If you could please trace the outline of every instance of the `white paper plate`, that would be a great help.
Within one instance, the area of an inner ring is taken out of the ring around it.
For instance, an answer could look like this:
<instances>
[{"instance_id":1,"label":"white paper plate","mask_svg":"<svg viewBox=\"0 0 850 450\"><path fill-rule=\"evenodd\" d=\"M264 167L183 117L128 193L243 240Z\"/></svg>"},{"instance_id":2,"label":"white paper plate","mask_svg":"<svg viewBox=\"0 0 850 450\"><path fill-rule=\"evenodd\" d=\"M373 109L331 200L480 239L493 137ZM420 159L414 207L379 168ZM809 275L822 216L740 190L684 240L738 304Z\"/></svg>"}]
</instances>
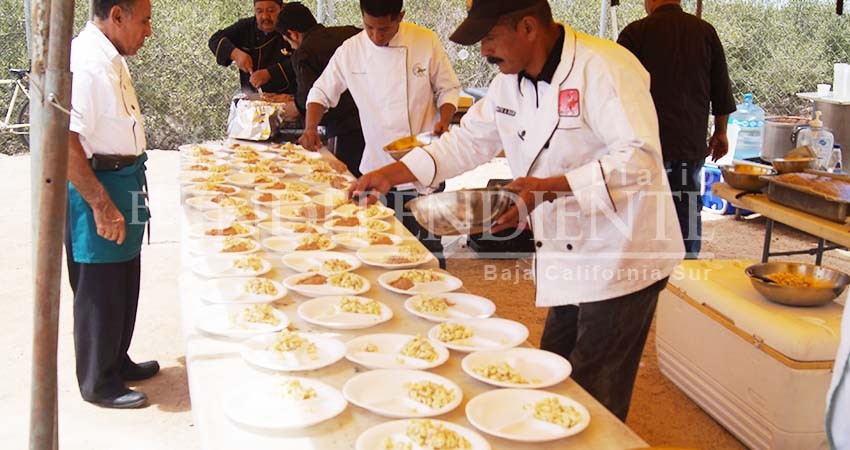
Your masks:
<instances>
[{"instance_id":1,"label":"white paper plate","mask_svg":"<svg viewBox=\"0 0 850 450\"><path fill-rule=\"evenodd\" d=\"M403 269L412 268L426 263L435 258L432 254L424 248L422 256L418 259L408 263L395 263L387 262L387 258L398 253L399 245L374 245L362 248L357 251L357 257L366 264L387 269ZM378 222L382 224L387 222Z\"/></svg>"},{"instance_id":2,"label":"white paper plate","mask_svg":"<svg viewBox=\"0 0 850 450\"><path fill-rule=\"evenodd\" d=\"M338 244L346 248L353 250L358 250L372 245L366 237L366 232L359 233L361 232L354 233L348 232L346 233L338 233L331 236L331 239ZM399 236L391 234L377 232L378 235L385 237L391 241L395 246L404 240Z\"/></svg>"},{"instance_id":3,"label":"white paper plate","mask_svg":"<svg viewBox=\"0 0 850 450\"><path fill-rule=\"evenodd\" d=\"M366 221L361 221L358 217L359 225L357 226L346 226L338 225L339 222L345 219L337 217L324 222L323 227L336 233L364 233L370 230L378 232L389 232L393 227L386 221L374 219Z\"/></svg>"},{"instance_id":4,"label":"white paper plate","mask_svg":"<svg viewBox=\"0 0 850 450\"><path fill-rule=\"evenodd\" d=\"M302 429L325 421L335 417L344 411L347 406L347 402L338 390L318 380L293 377L269 377L268 381L245 383L240 385L225 395L223 405L224 411L228 418L238 424L254 428L272 430L291 430ZM280 383L296 378L303 387L315 389L317 397L309 400L298 400L287 398L280 393Z\"/></svg>"},{"instance_id":5,"label":"white paper plate","mask_svg":"<svg viewBox=\"0 0 850 450\"><path fill-rule=\"evenodd\" d=\"M336 207L340 204L348 203L348 196L345 192L336 190L332 190L327 192L323 194L317 195L312 197L312 201L317 204L330 207Z\"/></svg>"},{"instance_id":6,"label":"white paper plate","mask_svg":"<svg viewBox=\"0 0 850 450\"><path fill-rule=\"evenodd\" d=\"M433 282L416 284L408 290L403 290L388 284L397 280L406 270L392 270L394 271L385 272L379 276L378 281L379 285L390 291L397 293L410 295L411 294L428 294L433 295L440 294L456 290L462 287L463 283L460 279L442 271L433 270L443 276L443 280Z\"/></svg>"},{"instance_id":7,"label":"white paper plate","mask_svg":"<svg viewBox=\"0 0 850 450\"><path fill-rule=\"evenodd\" d=\"M301 235L307 233L326 234L326 230L311 223L305 222L293 222L271 221L260 222L257 226L264 231L274 235L285 236ZM307 228L302 230L302 227L306 227Z\"/></svg>"},{"instance_id":8,"label":"white paper plate","mask_svg":"<svg viewBox=\"0 0 850 450\"><path fill-rule=\"evenodd\" d=\"M429 372L413 370L388 370L380 369L361 373L351 378L343 387L343 395L351 403L382 416L393 418L415 418L436 416L450 412L461 403L463 394L460 388L453 382L446 378ZM442 385L453 393L452 401L441 408L435 409L409 398L406 385L410 383L427 381Z\"/></svg>"},{"instance_id":9,"label":"white paper plate","mask_svg":"<svg viewBox=\"0 0 850 450\"><path fill-rule=\"evenodd\" d=\"M318 215L315 217L304 217L298 214L300 208L305 205L284 205L272 210L272 214L276 217L289 221L303 222L307 221L312 222L325 222L327 215Z\"/></svg>"},{"instance_id":10,"label":"white paper plate","mask_svg":"<svg viewBox=\"0 0 850 450\"><path fill-rule=\"evenodd\" d=\"M205 282L200 289L200 295L203 300L209 303L218 304L251 304L268 303L273 302L286 296L288 292L286 288L276 281L270 280L275 286L277 293L273 295L258 295L245 292L244 284L253 277L247 277L243 278L228 278L212 279Z\"/></svg>"},{"instance_id":11,"label":"white paper plate","mask_svg":"<svg viewBox=\"0 0 850 450\"><path fill-rule=\"evenodd\" d=\"M194 196L214 196L222 193L228 195L233 196L239 193L241 189L235 186L223 184L215 184L222 189L222 191L201 189L197 184L193 184L184 187L183 190L186 194Z\"/></svg>"},{"instance_id":12,"label":"white paper plate","mask_svg":"<svg viewBox=\"0 0 850 450\"><path fill-rule=\"evenodd\" d=\"M284 264L295 271L303 273L307 272L324 274L326 275L339 272L349 272L357 269L362 266L360 260L352 255L340 252L322 251L294 251L283 256L282 260ZM321 267L324 262L333 259L345 260L351 267L347 270L327 272Z\"/></svg>"},{"instance_id":13,"label":"white paper plate","mask_svg":"<svg viewBox=\"0 0 850 450\"><path fill-rule=\"evenodd\" d=\"M299 332L300 335L315 344L317 352L313 358L300 349L293 352L280 353L270 349L275 341L277 334L267 334L256 336L243 343L241 350L242 357L248 362L259 367L276 371L305 371L314 370L331 365L343 358L345 354L345 345L339 340L320 333L311 333Z\"/></svg>"},{"instance_id":14,"label":"white paper plate","mask_svg":"<svg viewBox=\"0 0 850 450\"><path fill-rule=\"evenodd\" d=\"M288 174L286 169L282 167L275 166L279 168L270 167L264 168L259 172L248 170L249 165L245 163L235 163L234 166L239 169L238 173L241 175L249 175L251 176L259 174L263 174L276 177L282 177Z\"/></svg>"},{"instance_id":15,"label":"white paper plate","mask_svg":"<svg viewBox=\"0 0 850 450\"><path fill-rule=\"evenodd\" d=\"M298 182L288 181L282 181L283 188L275 187L276 183L264 183L256 185L254 189L259 192L267 193L280 194L286 192L294 192L304 194L312 193L312 186Z\"/></svg>"},{"instance_id":16,"label":"white paper plate","mask_svg":"<svg viewBox=\"0 0 850 450\"><path fill-rule=\"evenodd\" d=\"M228 305L224 306L207 306L198 308L195 325L200 330L210 334L239 339L252 337L261 334L276 332L288 327L289 321L285 313L275 309L273 313L280 322L276 325L261 323L237 323L233 321L246 306L242 305Z\"/></svg>"},{"instance_id":17,"label":"white paper plate","mask_svg":"<svg viewBox=\"0 0 850 450\"><path fill-rule=\"evenodd\" d=\"M211 278L240 277L254 277L263 275L269 272L272 268L272 264L264 258L259 258L262 262L262 269L258 271L245 270L234 268L234 262L239 259L246 256L210 256L197 258L191 265L193 272L201 276Z\"/></svg>"},{"instance_id":18,"label":"white paper plate","mask_svg":"<svg viewBox=\"0 0 850 450\"><path fill-rule=\"evenodd\" d=\"M290 236L274 236L264 239L262 242L263 247L274 252L284 253L288 253L296 251L296 249L300 244L299 240L310 235L308 234L294 234ZM336 244L330 239L326 248L320 249L323 251L331 250L336 247Z\"/></svg>"},{"instance_id":19,"label":"white paper plate","mask_svg":"<svg viewBox=\"0 0 850 450\"><path fill-rule=\"evenodd\" d=\"M299 179L301 182L315 186L332 187L330 183L318 181L311 179L310 174L303 176ZM342 174L334 172L333 174L340 178L341 181L350 185L352 183L357 179L352 176L347 174ZM297 171L293 169L293 172L297 173Z\"/></svg>"},{"instance_id":20,"label":"white paper plate","mask_svg":"<svg viewBox=\"0 0 850 450\"><path fill-rule=\"evenodd\" d=\"M388 219L394 216L396 211L383 205L377 205L378 209L373 215L367 215L366 210L367 212L368 208L362 210L357 213L357 217L363 220L379 220Z\"/></svg>"},{"instance_id":21,"label":"white paper plate","mask_svg":"<svg viewBox=\"0 0 850 450\"><path fill-rule=\"evenodd\" d=\"M181 171L186 172L194 171L197 172L205 172L209 171L209 167L205 170L199 170L190 166L199 165L210 165L208 166L226 164L228 160L215 156L207 157L199 157L181 158L180 163Z\"/></svg>"},{"instance_id":22,"label":"white paper plate","mask_svg":"<svg viewBox=\"0 0 850 450\"><path fill-rule=\"evenodd\" d=\"M186 204L196 209L203 210L210 210L227 208L231 208L231 206L227 206L223 207L211 200L215 197L213 196L202 196L198 197L191 197L186 199ZM235 207L243 206L247 204L247 200L239 197L231 197L235 203Z\"/></svg>"},{"instance_id":23,"label":"white paper plate","mask_svg":"<svg viewBox=\"0 0 850 450\"><path fill-rule=\"evenodd\" d=\"M257 217L256 219L245 220L238 217L236 208L219 208L210 210L204 213L204 220L215 224L236 222L250 224L254 224L268 219L269 214L258 209L254 209L253 211Z\"/></svg>"},{"instance_id":24,"label":"white paper plate","mask_svg":"<svg viewBox=\"0 0 850 450\"><path fill-rule=\"evenodd\" d=\"M357 439L355 445L355 450L369 450L384 449L388 439L391 439L395 446L394 448L405 448L406 445L411 445L411 448L419 448L410 439L406 437L406 430L413 420L397 420L379 424L363 432ZM470 445L470 450L491 450L490 444L478 433L470 429L450 422L434 419L428 419L435 425L440 425L444 429L453 431L468 441Z\"/></svg>"},{"instance_id":25,"label":"white paper plate","mask_svg":"<svg viewBox=\"0 0 850 450\"><path fill-rule=\"evenodd\" d=\"M564 396L545 391L526 389L495 389L475 397L466 404L466 416L470 423L480 430L491 435L514 441L527 442L544 442L564 438L581 432L589 425L590 415L587 409L576 401ZM533 417L533 404L550 397L556 397L562 405L574 407L582 417L579 422L570 428L565 428Z\"/></svg>"},{"instance_id":26,"label":"white paper plate","mask_svg":"<svg viewBox=\"0 0 850 450\"><path fill-rule=\"evenodd\" d=\"M420 295L413 296L407 299L404 304L405 309L412 314L434 322L444 322L450 320L459 320L487 318L494 314L496 308L494 303L488 299L483 297L471 294L450 292L437 295L435 297L445 298L450 305L444 314L429 312L424 312L417 310L414 306Z\"/></svg>"},{"instance_id":27,"label":"white paper plate","mask_svg":"<svg viewBox=\"0 0 850 450\"><path fill-rule=\"evenodd\" d=\"M210 177L212 177L219 174L214 174L207 172L185 172L178 176L178 179L181 185L191 185L208 182ZM228 177L226 175L222 175L224 181L222 182L227 183Z\"/></svg>"},{"instance_id":28,"label":"white paper plate","mask_svg":"<svg viewBox=\"0 0 850 450\"><path fill-rule=\"evenodd\" d=\"M231 226L230 222L222 224L218 223L211 224L203 223L199 223L190 225L189 232L190 236L194 238L213 239L223 239L227 237L237 237L242 238L256 235L258 231L256 227L249 225L241 225L248 229L245 233L236 234L231 236L220 236L208 235L206 231L220 230Z\"/></svg>"},{"instance_id":29,"label":"white paper plate","mask_svg":"<svg viewBox=\"0 0 850 450\"><path fill-rule=\"evenodd\" d=\"M434 340L428 339L438 356L436 360L432 361L401 355L400 351L404 345L417 336L412 335L383 333L360 336L346 343L347 350L346 359L369 369L406 369L423 370L437 367L445 363L449 357L449 350ZM371 352L365 350L368 345L374 345L378 350Z\"/></svg>"},{"instance_id":30,"label":"white paper plate","mask_svg":"<svg viewBox=\"0 0 850 450\"><path fill-rule=\"evenodd\" d=\"M208 141L201 143L193 143L185 144L178 146L178 151L182 154L187 154L187 156L195 156L190 154L193 149L202 148L212 152L222 152L223 150L220 142L212 141Z\"/></svg>"},{"instance_id":31,"label":"white paper plate","mask_svg":"<svg viewBox=\"0 0 850 450\"><path fill-rule=\"evenodd\" d=\"M288 192L287 190L286 195L293 198L283 199L277 194L266 192L258 192L252 195L251 196L251 202L257 205L272 207L284 205L302 205L310 202L310 197L305 194L294 192ZM272 200L265 200L267 196L272 196Z\"/></svg>"},{"instance_id":32,"label":"white paper plate","mask_svg":"<svg viewBox=\"0 0 850 450\"><path fill-rule=\"evenodd\" d=\"M535 389L548 387L559 383L568 378L572 371L572 367L568 360L555 353L543 350L531 348L514 348L506 350L484 351L471 353L462 360L462 369L470 376L478 380L498 387ZM529 382L525 384L514 383L494 380L480 375L473 370L477 368L482 368L491 365L499 365L503 363L507 363Z\"/></svg>"},{"instance_id":33,"label":"white paper plate","mask_svg":"<svg viewBox=\"0 0 850 450\"><path fill-rule=\"evenodd\" d=\"M327 285L301 285L297 284L299 280L315 275L308 273L300 273L288 277L283 280L284 286L299 294L311 297L333 296L346 295L359 295L369 291L371 287L369 280L357 274L351 273L353 275L360 278L363 282L361 288L357 290Z\"/></svg>"},{"instance_id":34,"label":"white paper plate","mask_svg":"<svg viewBox=\"0 0 850 450\"><path fill-rule=\"evenodd\" d=\"M453 350L464 352L491 350L503 350L515 347L526 341L528 337L528 330L526 326L518 322L500 318L485 318L487 319L453 320L444 323L455 323L464 325L472 329L474 333L472 337L466 339L447 342L438 339L441 324L436 325L429 330L428 336Z\"/></svg>"},{"instance_id":35,"label":"white paper plate","mask_svg":"<svg viewBox=\"0 0 850 450\"><path fill-rule=\"evenodd\" d=\"M342 300L343 296L329 296L327 297L319 297L300 304L298 308L298 316L309 323L332 329L348 330L369 328L390 320L393 316L392 310L385 304L379 302L381 315L367 314L357 314L339 311L338 305ZM369 302L369 298L353 296L349 296L357 299L362 303Z\"/></svg>"},{"instance_id":36,"label":"white paper plate","mask_svg":"<svg viewBox=\"0 0 850 450\"><path fill-rule=\"evenodd\" d=\"M247 250L235 252L223 252L225 245L225 239L208 239L190 240L188 243L188 248L190 252L199 255L242 255L256 252L260 249L260 245L254 239L238 238L243 241L248 241L251 243L251 247Z\"/></svg>"},{"instance_id":37,"label":"white paper plate","mask_svg":"<svg viewBox=\"0 0 850 450\"><path fill-rule=\"evenodd\" d=\"M240 173L227 176L228 183L231 184L244 187L252 187L259 184L255 182L256 174L247 174ZM279 179L280 175L278 174L266 174L264 175L275 179Z\"/></svg>"},{"instance_id":38,"label":"white paper plate","mask_svg":"<svg viewBox=\"0 0 850 450\"><path fill-rule=\"evenodd\" d=\"M253 150L259 152L268 150L268 146L264 144L246 142L246 141L229 140L225 140L219 144L224 152L233 153L243 149L248 150L248 149Z\"/></svg>"}]
</instances>

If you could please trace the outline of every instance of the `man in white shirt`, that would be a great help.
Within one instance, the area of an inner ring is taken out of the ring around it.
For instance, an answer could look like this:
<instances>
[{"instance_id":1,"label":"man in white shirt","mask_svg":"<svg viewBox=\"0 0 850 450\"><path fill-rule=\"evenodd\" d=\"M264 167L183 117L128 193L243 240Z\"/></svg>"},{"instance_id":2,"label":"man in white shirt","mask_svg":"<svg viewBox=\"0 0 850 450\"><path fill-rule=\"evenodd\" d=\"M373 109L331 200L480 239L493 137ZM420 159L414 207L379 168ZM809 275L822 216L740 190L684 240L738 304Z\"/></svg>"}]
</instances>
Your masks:
<instances>
[{"instance_id":1,"label":"man in white shirt","mask_svg":"<svg viewBox=\"0 0 850 450\"><path fill-rule=\"evenodd\" d=\"M340 46L308 94L304 133L299 142L313 151L322 145L316 128L325 111L336 106L342 94L348 89L358 108L365 144L360 170L364 173L376 169L394 160L382 150L384 146L397 139L426 132L442 133L447 130L456 108L460 92L460 83L436 34L429 30L403 21L402 0L360 0L364 31L350 38ZM406 227L431 251L441 256L442 246L438 237L430 235L417 224L403 204L417 195L410 185L403 185L387 194L387 202L396 212Z\"/></svg>"},{"instance_id":2,"label":"man in white shirt","mask_svg":"<svg viewBox=\"0 0 850 450\"><path fill-rule=\"evenodd\" d=\"M135 55L151 34L151 0L93 0L94 17L72 42L71 52L72 90L68 169L69 181L66 247L69 280L74 293L74 335L77 377L82 397L87 401L109 408L138 408L147 402L147 395L126 387L126 382L150 378L160 370L157 361L135 363L128 356L137 310L140 279L140 254L142 238L149 214L144 198L146 147L142 115L124 57Z\"/></svg>"},{"instance_id":3,"label":"man in white shirt","mask_svg":"<svg viewBox=\"0 0 850 450\"><path fill-rule=\"evenodd\" d=\"M566 357L573 365L572 378L621 419L625 420L641 355L660 291L685 252L662 162L657 119L649 89L649 75L632 54L615 43L580 33L553 21L550 6L545 0L473 0L467 17L450 39L466 46L481 41L481 54L500 69L485 98L472 106L459 125L428 146L411 151L398 162L364 175L351 192L358 197L375 190L380 194L396 184L414 182L429 187L490 160L504 149L515 180L506 187L516 192L517 204L493 223L492 232L514 228L525 220L532 228L536 249L535 262L536 306L550 307L540 346Z\"/></svg>"}]
</instances>

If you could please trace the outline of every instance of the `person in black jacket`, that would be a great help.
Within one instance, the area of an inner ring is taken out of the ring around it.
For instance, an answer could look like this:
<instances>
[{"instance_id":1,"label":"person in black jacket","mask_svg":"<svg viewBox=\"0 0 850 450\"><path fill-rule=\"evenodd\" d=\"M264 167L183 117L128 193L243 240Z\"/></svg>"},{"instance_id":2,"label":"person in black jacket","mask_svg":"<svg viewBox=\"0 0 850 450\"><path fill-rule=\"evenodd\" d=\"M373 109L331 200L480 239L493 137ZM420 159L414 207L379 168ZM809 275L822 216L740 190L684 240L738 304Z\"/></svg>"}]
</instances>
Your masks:
<instances>
[{"instance_id":1,"label":"person in black jacket","mask_svg":"<svg viewBox=\"0 0 850 450\"><path fill-rule=\"evenodd\" d=\"M241 19L228 27L214 33L209 41L209 47L215 56L217 63L225 67L235 62L239 70L241 88L243 92L256 92L259 88L265 93L277 93L295 94L295 78L290 60L291 48L275 28L282 5L282 0L254 0L255 16Z\"/></svg>"},{"instance_id":2,"label":"person in black jacket","mask_svg":"<svg viewBox=\"0 0 850 450\"><path fill-rule=\"evenodd\" d=\"M728 141L726 133L728 115L736 110L723 48L718 36L711 24L683 11L679 0L644 0L648 16L628 25L619 36L618 43L632 52L651 75L651 93L658 117L662 153L686 249L686 258L697 259L701 244L701 173L706 157L710 155L716 161L728 152ZM709 112L715 116L713 134L706 145Z\"/></svg>"},{"instance_id":3,"label":"person in black jacket","mask_svg":"<svg viewBox=\"0 0 850 450\"><path fill-rule=\"evenodd\" d=\"M362 30L353 26L326 27L318 23L309 9L300 2L291 2L283 5L276 29L281 33L293 49L292 63L296 76L295 104L302 116L306 113L306 101L308 93L316 80L324 70L335 51L344 41ZM326 129L326 135L333 139L332 150L356 177L361 176L359 168L365 144L360 124L358 110L350 93L346 91L340 98L338 104L324 115L322 123Z\"/></svg>"}]
</instances>

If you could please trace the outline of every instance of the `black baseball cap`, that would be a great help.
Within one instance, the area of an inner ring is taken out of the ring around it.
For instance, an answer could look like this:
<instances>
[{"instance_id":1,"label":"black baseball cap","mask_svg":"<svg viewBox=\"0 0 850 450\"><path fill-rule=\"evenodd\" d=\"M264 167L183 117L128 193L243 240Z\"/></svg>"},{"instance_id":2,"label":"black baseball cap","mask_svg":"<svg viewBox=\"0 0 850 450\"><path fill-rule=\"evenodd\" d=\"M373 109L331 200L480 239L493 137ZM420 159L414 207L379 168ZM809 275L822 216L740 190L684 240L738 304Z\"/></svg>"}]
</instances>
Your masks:
<instances>
[{"instance_id":1,"label":"black baseball cap","mask_svg":"<svg viewBox=\"0 0 850 450\"><path fill-rule=\"evenodd\" d=\"M467 17L458 27L450 37L450 40L462 45L472 45L481 40L496 24L501 16L543 3L548 0L467 0L468 11Z\"/></svg>"}]
</instances>

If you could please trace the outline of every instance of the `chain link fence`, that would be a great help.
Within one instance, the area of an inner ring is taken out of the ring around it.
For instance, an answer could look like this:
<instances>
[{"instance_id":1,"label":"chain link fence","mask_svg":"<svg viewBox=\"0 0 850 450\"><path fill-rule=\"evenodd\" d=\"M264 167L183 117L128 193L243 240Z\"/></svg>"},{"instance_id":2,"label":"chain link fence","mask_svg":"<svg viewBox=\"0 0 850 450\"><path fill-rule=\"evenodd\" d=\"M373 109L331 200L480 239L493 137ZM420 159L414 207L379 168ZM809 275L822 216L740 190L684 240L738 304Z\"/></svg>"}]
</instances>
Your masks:
<instances>
[{"instance_id":1,"label":"chain link fence","mask_svg":"<svg viewBox=\"0 0 850 450\"><path fill-rule=\"evenodd\" d=\"M809 114L811 106L795 97L796 92L813 91L817 83L831 83L833 62L850 62L850 17L835 15L835 0L706 0L703 17L715 26L724 45L737 102L745 92L753 92L756 101L770 114ZM128 60L145 117L149 148L171 149L182 143L220 137L224 134L229 101L238 88L237 69L217 66L207 44L210 34L238 19L252 14L252 1L210 0L204 2L153 2L153 35L139 53ZM442 39L463 86L486 86L496 73L478 54L478 47L462 47L450 42L448 37L465 15L466 0L406 0L406 19L434 30ZM8 68L28 67L26 49L22 0L0 0L0 70L5 78ZM599 26L600 3L596 0L550 0L555 18L583 32L597 34ZM358 0L324 0L325 23L330 25L361 24ZM616 12L619 28L646 15L641 0L622 1ZM26 150L17 139L0 135L0 153L16 153ZM87 16L87 2L78 2L75 30L81 29ZM0 93L0 118L4 118L11 91ZM685 0L682 6L688 11L695 11L695 0ZM314 11L318 10L317 0L303 2Z\"/></svg>"}]
</instances>

